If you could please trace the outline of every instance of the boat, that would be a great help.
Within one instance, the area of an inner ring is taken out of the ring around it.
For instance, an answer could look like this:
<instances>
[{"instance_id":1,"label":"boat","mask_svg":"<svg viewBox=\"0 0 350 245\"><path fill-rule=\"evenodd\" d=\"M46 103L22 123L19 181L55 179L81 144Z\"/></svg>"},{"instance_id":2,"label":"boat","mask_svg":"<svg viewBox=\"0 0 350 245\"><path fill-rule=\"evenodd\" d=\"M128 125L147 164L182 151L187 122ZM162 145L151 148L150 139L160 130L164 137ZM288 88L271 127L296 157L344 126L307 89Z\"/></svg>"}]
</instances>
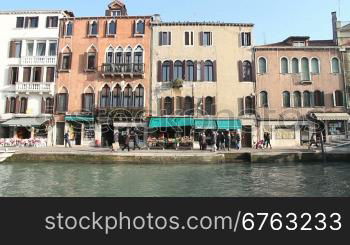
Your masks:
<instances>
[{"instance_id":1,"label":"boat","mask_svg":"<svg viewBox=\"0 0 350 245\"><path fill-rule=\"evenodd\" d=\"M0 153L0 163L3 162L8 158L15 154L15 151L11 151L6 148L4 149L6 150L1 150Z\"/></svg>"}]
</instances>

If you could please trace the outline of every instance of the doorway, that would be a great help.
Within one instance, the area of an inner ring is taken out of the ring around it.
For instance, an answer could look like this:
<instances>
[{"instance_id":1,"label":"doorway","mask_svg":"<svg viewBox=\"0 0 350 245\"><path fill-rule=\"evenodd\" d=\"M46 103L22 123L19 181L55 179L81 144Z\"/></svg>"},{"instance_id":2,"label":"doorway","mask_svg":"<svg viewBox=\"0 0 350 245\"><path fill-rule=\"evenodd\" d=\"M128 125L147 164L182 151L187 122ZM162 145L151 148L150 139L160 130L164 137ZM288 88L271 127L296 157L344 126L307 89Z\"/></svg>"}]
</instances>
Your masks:
<instances>
[{"instance_id":1,"label":"doorway","mask_svg":"<svg viewBox=\"0 0 350 245\"><path fill-rule=\"evenodd\" d=\"M252 126L243 126L242 129L242 135L241 139L242 143L242 147L248 148L252 148Z\"/></svg>"},{"instance_id":2,"label":"doorway","mask_svg":"<svg viewBox=\"0 0 350 245\"><path fill-rule=\"evenodd\" d=\"M63 122L57 122L56 125L56 145L64 145L64 137L65 123Z\"/></svg>"},{"instance_id":3,"label":"doorway","mask_svg":"<svg viewBox=\"0 0 350 245\"><path fill-rule=\"evenodd\" d=\"M112 145L114 141L114 127L115 126L106 124L101 126L102 130L101 128L102 132L102 139L101 146L104 147L108 147L112 146Z\"/></svg>"}]
</instances>

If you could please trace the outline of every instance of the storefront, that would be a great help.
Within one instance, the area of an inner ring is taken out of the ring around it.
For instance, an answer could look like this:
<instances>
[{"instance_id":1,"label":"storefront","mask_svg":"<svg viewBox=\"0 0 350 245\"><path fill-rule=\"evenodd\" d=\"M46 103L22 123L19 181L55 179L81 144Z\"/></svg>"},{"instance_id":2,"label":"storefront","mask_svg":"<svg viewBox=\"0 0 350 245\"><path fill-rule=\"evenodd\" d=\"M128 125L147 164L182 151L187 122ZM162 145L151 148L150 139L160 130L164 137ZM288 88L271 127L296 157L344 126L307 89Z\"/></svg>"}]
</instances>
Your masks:
<instances>
[{"instance_id":1,"label":"storefront","mask_svg":"<svg viewBox=\"0 0 350 245\"><path fill-rule=\"evenodd\" d=\"M65 116L65 118L66 125L65 126L65 130L63 134L67 132L69 133L69 137L72 145L80 146L94 146L95 144L95 128L94 117L92 116L86 116L82 115L78 116L74 115Z\"/></svg>"},{"instance_id":2,"label":"storefront","mask_svg":"<svg viewBox=\"0 0 350 245\"><path fill-rule=\"evenodd\" d=\"M350 119L350 115L346 113L313 113L312 116L315 119L315 123L320 125L323 126L324 130L324 134L326 138L326 141L329 142L336 140L342 139L346 139L348 135L348 124Z\"/></svg>"}]
</instances>

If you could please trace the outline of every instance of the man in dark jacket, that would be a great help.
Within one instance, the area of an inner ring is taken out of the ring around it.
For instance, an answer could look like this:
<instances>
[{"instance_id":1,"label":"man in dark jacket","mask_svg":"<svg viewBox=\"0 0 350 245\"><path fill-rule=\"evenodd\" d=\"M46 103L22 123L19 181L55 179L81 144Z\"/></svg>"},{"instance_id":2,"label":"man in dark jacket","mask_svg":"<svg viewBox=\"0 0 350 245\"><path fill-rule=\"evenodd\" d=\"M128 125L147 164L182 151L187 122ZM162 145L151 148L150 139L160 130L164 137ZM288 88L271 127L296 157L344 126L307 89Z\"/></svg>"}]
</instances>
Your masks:
<instances>
[{"instance_id":1,"label":"man in dark jacket","mask_svg":"<svg viewBox=\"0 0 350 245\"><path fill-rule=\"evenodd\" d=\"M130 151L130 145L129 147L130 140L130 136L128 132L125 137L124 146L122 149L123 152L127 147L128 151Z\"/></svg>"},{"instance_id":2,"label":"man in dark jacket","mask_svg":"<svg viewBox=\"0 0 350 245\"><path fill-rule=\"evenodd\" d=\"M133 150L136 150L137 147L140 151L141 149L138 143L139 143L139 137L136 131L134 134L134 139L133 137L134 142L134 146Z\"/></svg>"}]
</instances>

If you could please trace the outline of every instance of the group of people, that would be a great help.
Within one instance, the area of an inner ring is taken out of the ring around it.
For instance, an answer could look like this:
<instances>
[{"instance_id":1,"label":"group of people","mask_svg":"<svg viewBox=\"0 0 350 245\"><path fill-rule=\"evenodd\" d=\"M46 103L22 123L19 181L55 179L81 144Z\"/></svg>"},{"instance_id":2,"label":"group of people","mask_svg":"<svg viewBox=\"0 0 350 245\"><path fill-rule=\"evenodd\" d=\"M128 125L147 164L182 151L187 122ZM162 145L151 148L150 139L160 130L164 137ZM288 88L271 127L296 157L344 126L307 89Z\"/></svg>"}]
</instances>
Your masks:
<instances>
[{"instance_id":1,"label":"group of people","mask_svg":"<svg viewBox=\"0 0 350 245\"><path fill-rule=\"evenodd\" d=\"M214 131L212 135L212 140L213 150L214 152L218 150L223 150L227 149L229 152L231 148L233 148L239 150L241 147L241 138L239 132L218 132ZM206 150L208 145L207 141L207 137L205 133L206 132L201 132L199 138L200 150Z\"/></svg>"},{"instance_id":2,"label":"group of people","mask_svg":"<svg viewBox=\"0 0 350 245\"><path fill-rule=\"evenodd\" d=\"M139 145L139 137L137 132L134 131L130 134L128 131L124 137L123 147L121 149L123 152L126 148L129 152L130 150L130 143L133 142L133 150L136 150L136 148L140 150L141 150L141 147ZM119 131L116 131L114 135L114 142L112 145L112 151L117 151L120 147L120 138Z\"/></svg>"},{"instance_id":3,"label":"group of people","mask_svg":"<svg viewBox=\"0 0 350 245\"><path fill-rule=\"evenodd\" d=\"M264 132L263 138L264 139L259 141L255 144L255 148L258 149L265 149L269 148L272 149L271 140L271 136L269 132Z\"/></svg>"}]
</instances>

